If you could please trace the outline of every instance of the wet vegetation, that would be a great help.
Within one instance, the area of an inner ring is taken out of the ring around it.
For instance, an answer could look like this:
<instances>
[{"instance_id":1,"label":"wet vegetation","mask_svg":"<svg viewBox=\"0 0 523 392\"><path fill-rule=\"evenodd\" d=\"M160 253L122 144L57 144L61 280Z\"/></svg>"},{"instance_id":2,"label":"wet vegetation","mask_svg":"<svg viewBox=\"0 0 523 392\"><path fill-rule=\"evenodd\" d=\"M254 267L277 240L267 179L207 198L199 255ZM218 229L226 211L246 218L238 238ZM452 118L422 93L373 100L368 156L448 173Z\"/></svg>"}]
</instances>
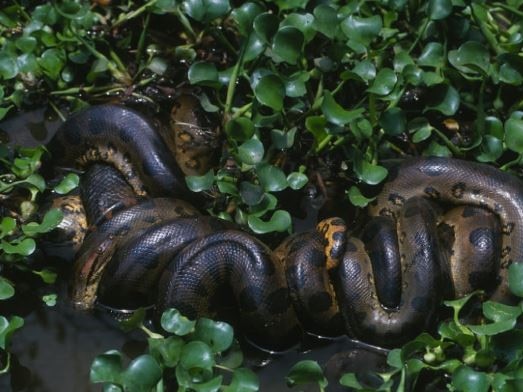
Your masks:
<instances>
[{"instance_id":1,"label":"wet vegetation","mask_svg":"<svg viewBox=\"0 0 523 392\"><path fill-rule=\"evenodd\" d=\"M189 188L206 195L208 213L233 221L259 234L291 231L292 217L303 213L290 201L307 194L352 205L351 214L370 203L387 174L388 161L414 155L452 156L484 162L520 175L523 152L523 1L439 0L314 1L290 0L240 2L225 0L73 1L42 2L18 0L0 8L0 119L40 105L48 105L61 117L92 103L117 102L140 108L150 116L165 119L178 93L190 91L198 97L202 112L218 130L224 141L219 162L206 175L186 177ZM407 391L426 385L460 391L521 390L523 334L517 326L522 307L484 302L474 325L460 321L460 312L478 295L445 303L454 310L454 318L439 325L437 338L426 333L389 355L390 372L377 374L368 385L352 373L342 376L340 383L358 390ZM148 333L148 352L125 367L118 351L97 356L91 370L91 381L104 383L104 390L159 391L177 383L179 391L257 390L257 376L243 366L230 326L208 320L189 321L172 309L164 315L162 336L147 329L139 319L126 327L139 326ZM37 247L35 239L53 229L62 220L59 211L40 212L42 193L68 193L79 181L73 173L50 187L39 173L45 148L13 150L0 144L0 302L16 296L16 283L8 278L10 270L18 269L52 283L57 275L49 268L35 268L30 260ZM0 314L0 373L9 371L9 340L24 321L16 315ZM314 382L323 390L328 383L316 361L299 362L289 373L289 385ZM511 270L511 289L521 297L523 273L515 265ZM42 299L51 306L57 297L52 293Z\"/></svg>"}]
</instances>

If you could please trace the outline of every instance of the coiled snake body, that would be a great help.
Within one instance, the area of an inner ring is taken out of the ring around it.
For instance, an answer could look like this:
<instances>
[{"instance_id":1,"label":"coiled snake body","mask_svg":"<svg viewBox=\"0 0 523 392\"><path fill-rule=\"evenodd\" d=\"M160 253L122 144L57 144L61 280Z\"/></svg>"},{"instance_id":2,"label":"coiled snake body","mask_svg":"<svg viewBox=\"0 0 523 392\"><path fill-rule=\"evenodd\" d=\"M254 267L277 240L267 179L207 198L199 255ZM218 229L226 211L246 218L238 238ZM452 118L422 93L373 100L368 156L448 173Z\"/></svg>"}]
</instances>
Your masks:
<instances>
[{"instance_id":1,"label":"coiled snake body","mask_svg":"<svg viewBox=\"0 0 523 392\"><path fill-rule=\"evenodd\" d=\"M264 347L281 348L296 340L300 329L327 335L345 333L367 342L388 346L406 340L430 325L435 318L442 297L460 296L478 288L487 289L496 300L511 301L507 283L507 268L513 262L521 262L523 254L523 184L517 178L486 165L445 158L413 158L392 170L388 181L368 212L373 217L358 238L349 234L342 219L333 218L320 222L315 230L290 236L274 252L256 238L226 222L202 215L186 201L166 197L190 200L182 175L169 151L150 123L134 111L118 106L95 106L75 115L64 123L49 147L58 165L76 165L86 170L81 182L81 198L91 227L76 256L72 298L79 308L90 309L96 301L118 308L132 308L155 303L158 315L163 309L174 307L190 317L213 315L224 292L234 299L243 330L248 337Z\"/></svg>"}]
</instances>

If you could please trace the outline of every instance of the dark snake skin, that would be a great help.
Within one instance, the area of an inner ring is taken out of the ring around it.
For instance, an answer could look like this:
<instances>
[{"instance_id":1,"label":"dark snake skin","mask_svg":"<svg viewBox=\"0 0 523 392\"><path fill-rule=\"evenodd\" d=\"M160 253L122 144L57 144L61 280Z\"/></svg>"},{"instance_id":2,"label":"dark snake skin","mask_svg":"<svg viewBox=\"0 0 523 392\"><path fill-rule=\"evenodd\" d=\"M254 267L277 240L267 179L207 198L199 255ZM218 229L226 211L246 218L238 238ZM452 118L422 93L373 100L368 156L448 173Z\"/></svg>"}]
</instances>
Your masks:
<instances>
[{"instance_id":1,"label":"dark snake skin","mask_svg":"<svg viewBox=\"0 0 523 392\"><path fill-rule=\"evenodd\" d=\"M214 316L224 294L239 312L240 323L249 339L266 347L281 349L293 344L299 337L299 329L322 335L347 334L367 342L388 346L403 342L432 325L442 299L465 294L478 288L490 290L495 299L508 303L511 299L507 286L507 268L513 262L520 262L523 251L523 183L516 178L487 165L443 158L416 158L407 161L391 172L388 182L369 210L369 223L359 236L349 235L343 220L334 217L321 222L315 230L290 236L274 251L252 236L223 221L203 216L186 202L157 196L186 195L183 180L168 153L150 124L135 112L116 106L97 106L71 117L59 131L51 146L59 164L90 166L82 181L82 201L89 217L90 228L76 257L72 296L77 307L88 310L97 301L112 307L129 309L156 303L156 314L169 307L176 307L189 317ZM492 273L498 274L498 282L492 282Z\"/></svg>"}]
</instances>

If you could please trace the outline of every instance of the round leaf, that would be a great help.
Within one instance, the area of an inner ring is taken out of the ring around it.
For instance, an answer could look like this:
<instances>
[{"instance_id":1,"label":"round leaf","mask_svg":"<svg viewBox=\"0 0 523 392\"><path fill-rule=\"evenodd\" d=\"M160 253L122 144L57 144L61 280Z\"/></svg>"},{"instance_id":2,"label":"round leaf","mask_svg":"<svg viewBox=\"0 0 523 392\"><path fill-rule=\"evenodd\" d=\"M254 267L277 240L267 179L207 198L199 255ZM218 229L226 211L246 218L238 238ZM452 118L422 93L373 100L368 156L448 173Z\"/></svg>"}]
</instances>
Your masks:
<instances>
[{"instance_id":1,"label":"round leaf","mask_svg":"<svg viewBox=\"0 0 523 392\"><path fill-rule=\"evenodd\" d=\"M233 119L226 124L225 129L227 136L231 139L238 142L242 142L251 138L255 131L254 125L251 120L245 117L238 117L240 118Z\"/></svg>"},{"instance_id":2,"label":"round leaf","mask_svg":"<svg viewBox=\"0 0 523 392\"><path fill-rule=\"evenodd\" d=\"M405 131L406 125L406 116L402 109L394 107L384 112L380 118L379 123L380 125L387 134L395 136L399 135Z\"/></svg>"},{"instance_id":3,"label":"round leaf","mask_svg":"<svg viewBox=\"0 0 523 392\"><path fill-rule=\"evenodd\" d=\"M247 368L239 368L234 371L230 385L225 388L225 392L234 392L238 391L245 392L253 392L259 390L259 381L257 375L251 370Z\"/></svg>"},{"instance_id":4,"label":"round leaf","mask_svg":"<svg viewBox=\"0 0 523 392\"><path fill-rule=\"evenodd\" d=\"M209 345L214 353L220 353L226 350L231 346L234 337L233 328L228 324L224 322L215 321L205 318L200 318L197 322L195 329L195 332L192 338L203 342Z\"/></svg>"},{"instance_id":5,"label":"round leaf","mask_svg":"<svg viewBox=\"0 0 523 392\"><path fill-rule=\"evenodd\" d=\"M389 68L382 68L378 73L373 83L367 90L370 93L381 95L388 95L394 88L397 82L397 76L393 70Z\"/></svg>"},{"instance_id":6,"label":"round leaf","mask_svg":"<svg viewBox=\"0 0 523 392\"><path fill-rule=\"evenodd\" d=\"M240 182L240 193L242 201L249 206L254 206L261 202L264 195L263 189L259 186L246 181Z\"/></svg>"},{"instance_id":7,"label":"round leaf","mask_svg":"<svg viewBox=\"0 0 523 392\"><path fill-rule=\"evenodd\" d=\"M184 346L182 350L180 362L181 366L188 370L195 369L212 369L215 363L214 355L212 349L208 345L203 342L199 341L191 341Z\"/></svg>"},{"instance_id":8,"label":"round leaf","mask_svg":"<svg viewBox=\"0 0 523 392\"><path fill-rule=\"evenodd\" d=\"M274 146L278 149L284 150L292 147L294 143L295 135L298 128L294 127L287 132L277 129L271 129L271 140Z\"/></svg>"},{"instance_id":9,"label":"round leaf","mask_svg":"<svg viewBox=\"0 0 523 392\"><path fill-rule=\"evenodd\" d=\"M164 311L161 317L161 325L164 330L168 332L174 333L175 335L182 336L186 335L194 331L194 326L196 322L190 320L186 317L181 314L178 310L174 309L168 309Z\"/></svg>"},{"instance_id":10,"label":"round leaf","mask_svg":"<svg viewBox=\"0 0 523 392\"><path fill-rule=\"evenodd\" d=\"M354 206L363 208L367 206L370 202L374 200L376 198L368 198L363 195L362 194L360 190L355 186L351 186L347 192L350 201Z\"/></svg>"},{"instance_id":11,"label":"round leaf","mask_svg":"<svg viewBox=\"0 0 523 392\"><path fill-rule=\"evenodd\" d=\"M452 385L458 390L465 392L488 392L490 384L488 375L486 373L474 371L473 369L467 366L460 366L455 372L452 377Z\"/></svg>"},{"instance_id":12,"label":"round leaf","mask_svg":"<svg viewBox=\"0 0 523 392\"><path fill-rule=\"evenodd\" d=\"M342 108L334 99L330 91L326 90L324 93L324 96L321 108L323 113L328 121L332 123L340 126L352 121L361 116L364 111L362 108L349 111Z\"/></svg>"},{"instance_id":13,"label":"round leaf","mask_svg":"<svg viewBox=\"0 0 523 392\"><path fill-rule=\"evenodd\" d=\"M320 32L326 36L331 39L335 37L339 24L337 18L337 11L332 7L326 4L321 4L314 8L313 12L314 16L314 27Z\"/></svg>"},{"instance_id":14,"label":"round leaf","mask_svg":"<svg viewBox=\"0 0 523 392\"><path fill-rule=\"evenodd\" d=\"M355 160L354 164L354 168L355 172L360 179L366 183L370 185L375 185L380 183L386 178L388 173L387 169L381 166L370 163L364 160Z\"/></svg>"},{"instance_id":15,"label":"round leaf","mask_svg":"<svg viewBox=\"0 0 523 392\"><path fill-rule=\"evenodd\" d=\"M357 41L366 44L370 43L380 32L382 27L382 19L378 14L367 18L351 15L342 21L341 28L345 35L351 40Z\"/></svg>"},{"instance_id":16,"label":"round leaf","mask_svg":"<svg viewBox=\"0 0 523 392\"><path fill-rule=\"evenodd\" d=\"M441 84L432 88L429 93L429 104L426 108L438 111L448 116L454 115L457 111L460 105L460 97L458 91L453 87L449 85Z\"/></svg>"},{"instance_id":17,"label":"round leaf","mask_svg":"<svg viewBox=\"0 0 523 392\"><path fill-rule=\"evenodd\" d=\"M231 15L237 24L239 29L240 33L246 36L253 28L253 22L256 16L264 12L264 8L260 4L252 2L247 2L236 8L231 12Z\"/></svg>"},{"instance_id":18,"label":"round leaf","mask_svg":"<svg viewBox=\"0 0 523 392\"><path fill-rule=\"evenodd\" d=\"M321 368L317 362L312 360L302 360L294 365L289 372L286 378L288 386L301 385L311 383L317 383L322 389L326 387L328 383L326 378L323 374L323 372Z\"/></svg>"},{"instance_id":19,"label":"round leaf","mask_svg":"<svg viewBox=\"0 0 523 392\"><path fill-rule=\"evenodd\" d=\"M121 355L118 351L112 350L96 357L91 365L90 374L90 380L94 383L107 382L120 384L120 377L122 369L122 360Z\"/></svg>"},{"instance_id":20,"label":"round leaf","mask_svg":"<svg viewBox=\"0 0 523 392\"><path fill-rule=\"evenodd\" d=\"M261 185L265 191L273 192L280 191L284 189L288 186L286 177L282 170L272 165L262 165L256 169L256 172Z\"/></svg>"},{"instance_id":21,"label":"round leaf","mask_svg":"<svg viewBox=\"0 0 523 392\"><path fill-rule=\"evenodd\" d=\"M258 234L262 234L275 231L280 232L285 231L289 229L291 225L291 219L290 215L287 211L281 210L276 210L269 221L264 221L257 217L253 215L249 215L248 220L248 225L250 229L254 232Z\"/></svg>"},{"instance_id":22,"label":"round leaf","mask_svg":"<svg viewBox=\"0 0 523 392\"><path fill-rule=\"evenodd\" d=\"M254 29L261 39L266 43L270 43L274 35L278 30L279 24L279 20L274 14L266 12L258 15L255 18L253 24Z\"/></svg>"},{"instance_id":23,"label":"round leaf","mask_svg":"<svg viewBox=\"0 0 523 392\"><path fill-rule=\"evenodd\" d=\"M480 72L487 75L490 67L490 56L488 50L481 44L475 41L468 41L463 44L456 50L448 52L449 62L461 71L465 73L476 73Z\"/></svg>"},{"instance_id":24,"label":"round leaf","mask_svg":"<svg viewBox=\"0 0 523 392\"><path fill-rule=\"evenodd\" d=\"M298 172L291 172L287 177L287 181L291 189L297 190L300 189L307 184L308 180L307 176L305 174Z\"/></svg>"},{"instance_id":25,"label":"round leaf","mask_svg":"<svg viewBox=\"0 0 523 392\"><path fill-rule=\"evenodd\" d=\"M144 354L136 358L131 362L126 370L122 374L122 382L126 388L138 391L150 391L158 382L162 376L162 369L154 357L148 354Z\"/></svg>"},{"instance_id":26,"label":"round leaf","mask_svg":"<svg viewBox=\"0 0 523 392\"><path fill-rule=\"evenodd\" d=\"M519 297L523 297L523 264L520 259L519 262L511 264L509 268L508 275L508 282L510 290L513 294Z\"/></svg>"},{"instance_id":27,"label":"round leaf","mask_svg":"<svg viewBox=\"0 0 523 392\"><path fill-rule=\"evenodd\" d=\"M505 122L504 130L505 128L505 143L509 149L523 155L523 119L512 117Z\"/></svg>"},{"instance_id":28,"label":"round leaf","mask_svg":"<svg viewBox=\"0 0 523 392\"><path fill-rule=\"evenodd\" d=\"M205 174L201 176L186 176L185 179L187 185L190 190L194 192L199 192L210 189L212 187L215 177L212 169Z\"/></svg>"},{"instance_id":29,"label":"round leaf","mask_svg":"<svg viewBox=\"0 0 523 392\"><path fill-rule=\"evenodd\" d=\"M206 85L215 86L218 81L218 72L214 64L206 62L200 61L195 63L190 66L188 73L188 78L191 84L202 85Z\"/></svg>"},{"instance_id":30,"label":"round leaf","mask_svg":"<svg viewBox=\"0 0 523 392\"><path fill-rule=\"evenodd\" d=\"M0 300L5 300L12 297L15 293L15 290L11 283L5 279L1 277L0 278Z\"/></svg>"},{"instance_id":31,"label":"round leaf","mask_svg":"<svg viewBox=\"0 0 523 392\"><path fill-rule=\"evenodd\" d=\"M2 241L1 245L1 249L3 249L6 254L18 254L24 256L28 256L32 254L36 248L36 242L31 238L26 238L21 241L16 243L10 243Z\"/></svg>"},{"instance_id":32,"label":"round leaf","mask_svg":"<svg viewBox=\"0 0 523 392\"><path fill-rule=\"evenodd\" d=\"M241 161L242 162L249 165L254 165L260 162L263 158L264 152L264 148L262 143L256 138L252 138L244 143L238 147L238 156Z\"/></svg>"},{"instance_id":33,"label":"round leaf","mask_svg":"<svg viewBox=\"0 0 523 392\"><path fill-rule=\"evenodd\" d=\"M55 186L54 191L59 194L66 194L77 187L79 184L79 176L74 173L70 173L65 176L57 186Z\"/></svg>"},{"instance_id":34,"label":"round leaf","mask_svg":"<svg viewBox=\"0 0 523 392\"><path fill-rule=\"evenodd\" d=\"M271 74L262 77L255 86L254 91L257 100L262 104L271 108L276 111L281 111L283 107L283 100L285 96L285 86L281 79L278 76Z\"/></svg>"},{"instance_id":35,"label":"round leaf","mask_svg":"<svg viewBox=\"0 0 523 392\"><path fill-rule=\"evenodd\" d=\"M273 39L272 49L273 53L286 62L290 64L296 64L301 54L304 41L304 37L302 32L296 28L291 26L285 26L278 30Z\"/></svg>"},{"instance_id":36,"label":"round leaf","mask_svg":"<svg viewBox=\"0 0 523 392\"><path fill-rule=\"evenodd\" d=\"M453 7L452 0L429 0L428 3L427 14L431 20L440 20L445 18L449 16L452 12Z\"/></svg>"},{"instance_id":37,"label":"round leaf","mask_svg":"<svg viewBox=\"0 0 523 392\"><path fill-rule=\"evenodd\" d=\"M503 152L503 144L502 140L501 140L496 137L487 134L483 136L482 144L480 148L481 152L476 156L476 159L481 162L494 162L502 156Z\"/></svg>"},{"instance_id":38,"label":"round leaf","mask_svg":"<svg viewBox=\"0 0 523 392\"><path fill-rule=\"evenodd\" d=\"M438 42L429 42L424 48L421 53L417 60L418 64L422 66L437 67L441 67L444 63L444 49L442 44Z\"/></svg>"}]
</instances>

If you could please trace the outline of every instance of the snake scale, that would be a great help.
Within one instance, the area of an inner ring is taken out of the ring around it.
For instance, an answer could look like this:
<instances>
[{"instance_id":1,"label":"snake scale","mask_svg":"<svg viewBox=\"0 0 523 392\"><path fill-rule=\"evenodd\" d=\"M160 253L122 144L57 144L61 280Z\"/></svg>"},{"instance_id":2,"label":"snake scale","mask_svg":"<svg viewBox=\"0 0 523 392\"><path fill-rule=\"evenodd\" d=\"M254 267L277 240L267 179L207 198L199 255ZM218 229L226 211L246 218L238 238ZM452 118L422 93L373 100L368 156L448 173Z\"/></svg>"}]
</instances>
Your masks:
<instances>
[{"instance_id":1,"label":"snake scale","mask_svg":"<svg viewBox=\"0 0 523 392\"><path fill-rule=\"evenodd\" d=\"M402 342L434 323L441 300L463 295L477 288L487 290L496 301L511 302L507 284L507 268L511 263L523 261L523 183L515 177L490 166L448 158L424 157L412 158L391 170L386 184L368 210L369 223L356 237L339 217L321 221L315 230L291 235L273 251L260 240L230 223L203 215L188 202L195 198L186 189L182 173L168 145L151 124L139 113L121 106L103 105L89 108L74 115L65 122L49 145L55 165L84 169L80 190L82 205L77 208L68 203L66 210L76 218L86 213L89 228L75 258L71 297L77 308L90 309L97 301L112 307L130 309L155 303L157 316L165 308L174 307L191 318L215 314L216 309L233 304L239 315L239 324L248 338L262 346L281 349L296 341L302 330L322 335L346 334L366 342L386 346ZM191 156L190 144L198 139L198 128L191 124L190 107L182 111L183 121L188 127L181 135L184 158L194 170L202 156L208 160L212 143ZM69 224L77 219L65 217Z\"/></svg>"}]
</instances>

